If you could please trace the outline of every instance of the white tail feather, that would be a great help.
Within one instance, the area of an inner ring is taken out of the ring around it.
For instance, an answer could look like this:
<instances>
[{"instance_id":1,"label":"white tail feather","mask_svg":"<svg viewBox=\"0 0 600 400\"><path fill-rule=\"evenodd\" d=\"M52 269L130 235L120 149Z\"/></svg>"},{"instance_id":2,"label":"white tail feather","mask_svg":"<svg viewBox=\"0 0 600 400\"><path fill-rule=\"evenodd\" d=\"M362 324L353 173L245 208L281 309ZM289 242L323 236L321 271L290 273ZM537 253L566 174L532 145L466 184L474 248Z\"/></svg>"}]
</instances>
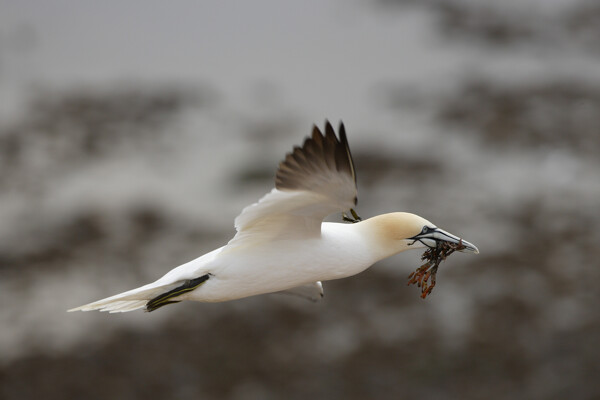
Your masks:
<instances>
[{"instance_id":1,"label":"white tail feather","mask_svg":"<svg viewBox=\"0 0 600 400\"><path fill-rule=\"evenodd\" d=\"M81 311L93 311L91 310L107 311L111 313L132 311L144 307L149 300L169 290L178 284L174 283L163 285L158 285L158 287L156 282L134 289L106 298L68 310L68 312Z\"/></svg>"},{"instance_id":2,"label":"white tail feather","mask_svg":"<svg viewBox=\"0 0 600 400\"><path fill-rule=\"evenodd\" d=\"M147 300L132 300L128 301L122 301L118 306L114 307L106 307L100 311L107 311L111 313L123 312L127 312L142 308L147 304Z\"/></svg>"}]
</instances>

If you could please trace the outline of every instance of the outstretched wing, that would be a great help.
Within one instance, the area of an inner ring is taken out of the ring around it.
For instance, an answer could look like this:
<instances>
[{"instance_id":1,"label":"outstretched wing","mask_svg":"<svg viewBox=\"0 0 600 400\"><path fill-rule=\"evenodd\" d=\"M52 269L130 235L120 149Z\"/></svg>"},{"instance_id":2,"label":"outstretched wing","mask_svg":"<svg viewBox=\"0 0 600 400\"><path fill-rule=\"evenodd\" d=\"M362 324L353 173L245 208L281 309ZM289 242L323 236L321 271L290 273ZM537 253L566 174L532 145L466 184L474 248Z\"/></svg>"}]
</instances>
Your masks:
<instances>
[{"instance_id":1,"label":"outstretched wing","mask_svg":"<svg viewBox=\"0 0 600 400\"><path fill-rule=\"evenodd\" d=\"M356 204L356 175L343 123L340 123L339 130L340 139L338 140L330 123L326 120L324 136L316 126L313 127L312 136L306 139L302 147L295 147L280 164L275 176L276 189L284 191L306 191L321 194L335 201L345 203L352 202L351 206Z\"/></svg>"},{"instance_id":2,"label":"outstretched wing","mask_svg":"<svg viewBox=\"0 0 600 400\"><path fill-rule=\"evenodd\" d=\"M325 121L325 135L314 125L311 137L306 139L301 147L295 147L280 164L275 176L275 188L256 203L245 208L235 221L237 235L230 241L230 245L237 244L247 240L268 240L288 238L306 238L320 235L322 221L326 216L335 212L345 211L356 205L357 199L356 174L345 131L344 125L340 123L338 140L330 123Z\"/></svg>"}]
</instances>

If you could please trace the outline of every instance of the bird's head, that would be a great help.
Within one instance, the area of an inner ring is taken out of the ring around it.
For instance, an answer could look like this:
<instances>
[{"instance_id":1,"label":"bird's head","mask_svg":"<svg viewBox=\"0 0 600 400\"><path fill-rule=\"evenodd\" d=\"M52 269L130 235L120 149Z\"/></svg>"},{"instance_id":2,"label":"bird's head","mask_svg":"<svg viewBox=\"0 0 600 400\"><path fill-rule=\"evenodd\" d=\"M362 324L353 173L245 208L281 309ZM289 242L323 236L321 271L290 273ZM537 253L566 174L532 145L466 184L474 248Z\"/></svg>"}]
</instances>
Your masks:
<instances>
[{"instance_id":1,"label":"bird's head","mask_svg":"<svg viewBox=\"0 0 600 400\"><path fill-rule=\"evenodd\" d=\"M427 248L425 247L434 248L443 242L447 242L454 245L462 244L461 252L478 254L480 252L475 245L437 227L427 220L415 214L400 212L380 215L361 222L365 227L370 237L380 245L376 246L385 254L382 254L383 258L402 251L412 249Z\"/></svg>"}]
</instances>

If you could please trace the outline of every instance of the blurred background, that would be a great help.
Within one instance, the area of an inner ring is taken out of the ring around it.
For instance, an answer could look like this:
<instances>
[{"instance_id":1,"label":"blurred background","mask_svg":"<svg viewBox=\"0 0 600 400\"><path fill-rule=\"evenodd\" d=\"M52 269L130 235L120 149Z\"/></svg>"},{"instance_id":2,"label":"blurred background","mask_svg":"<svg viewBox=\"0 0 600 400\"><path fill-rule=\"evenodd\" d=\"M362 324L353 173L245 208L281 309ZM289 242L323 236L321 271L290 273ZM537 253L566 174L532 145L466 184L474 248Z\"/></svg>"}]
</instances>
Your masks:
<instances>
[{"instance_id":1,"label":"blurred background","mask_svg":"<svg viewBox=\"0 0 600 400\"><path fill-rule=\"evenodd\" d=\"M0 399L140 398L217 399L600 399L600 267L600 158L600 6L593 0L451 0L166 2L129 0L117 2L65 1L0 2L0 389ZM153 281L172 268L226 243L234 235L233 218L245 207L270 190L278 161L326 118L345 122L358 173L360 215L364 218L390 211L412 211L478 245L481 255L455 254L441 265L434 294L422 301L416 287L406 287L407 275L420 265L419 252L400 254L355 277L325 283L325 300L316 304L285 296L267 295L219 304L184 303L149 313L65 313L67 309Z\"/></svg>"}]
</instances>

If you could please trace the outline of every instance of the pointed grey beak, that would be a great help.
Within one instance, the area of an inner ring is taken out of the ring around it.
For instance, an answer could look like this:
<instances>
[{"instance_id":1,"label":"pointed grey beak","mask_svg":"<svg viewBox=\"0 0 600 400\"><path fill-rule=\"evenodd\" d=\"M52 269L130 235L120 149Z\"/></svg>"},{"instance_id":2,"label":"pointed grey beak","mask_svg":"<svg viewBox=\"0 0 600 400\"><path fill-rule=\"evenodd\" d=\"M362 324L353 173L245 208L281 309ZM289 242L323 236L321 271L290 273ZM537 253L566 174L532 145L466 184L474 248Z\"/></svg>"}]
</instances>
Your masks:
<instances>
[{"instance_id":1,"label":"pointed grey beak","mask_svg":"<svg viewBox=\"0 0 600 400\"><path fill-rule=\"evenodd\" d=\"M417 240L429 247L436 247L438 242L443 241L455 244L463 243L462 244L465 248L458 251L466 253L480 254L477 247L471 243L458 237L439 228L430 228L426 227L423 232L415 236L411 239Z\"/></svg>"}]
</instances>

